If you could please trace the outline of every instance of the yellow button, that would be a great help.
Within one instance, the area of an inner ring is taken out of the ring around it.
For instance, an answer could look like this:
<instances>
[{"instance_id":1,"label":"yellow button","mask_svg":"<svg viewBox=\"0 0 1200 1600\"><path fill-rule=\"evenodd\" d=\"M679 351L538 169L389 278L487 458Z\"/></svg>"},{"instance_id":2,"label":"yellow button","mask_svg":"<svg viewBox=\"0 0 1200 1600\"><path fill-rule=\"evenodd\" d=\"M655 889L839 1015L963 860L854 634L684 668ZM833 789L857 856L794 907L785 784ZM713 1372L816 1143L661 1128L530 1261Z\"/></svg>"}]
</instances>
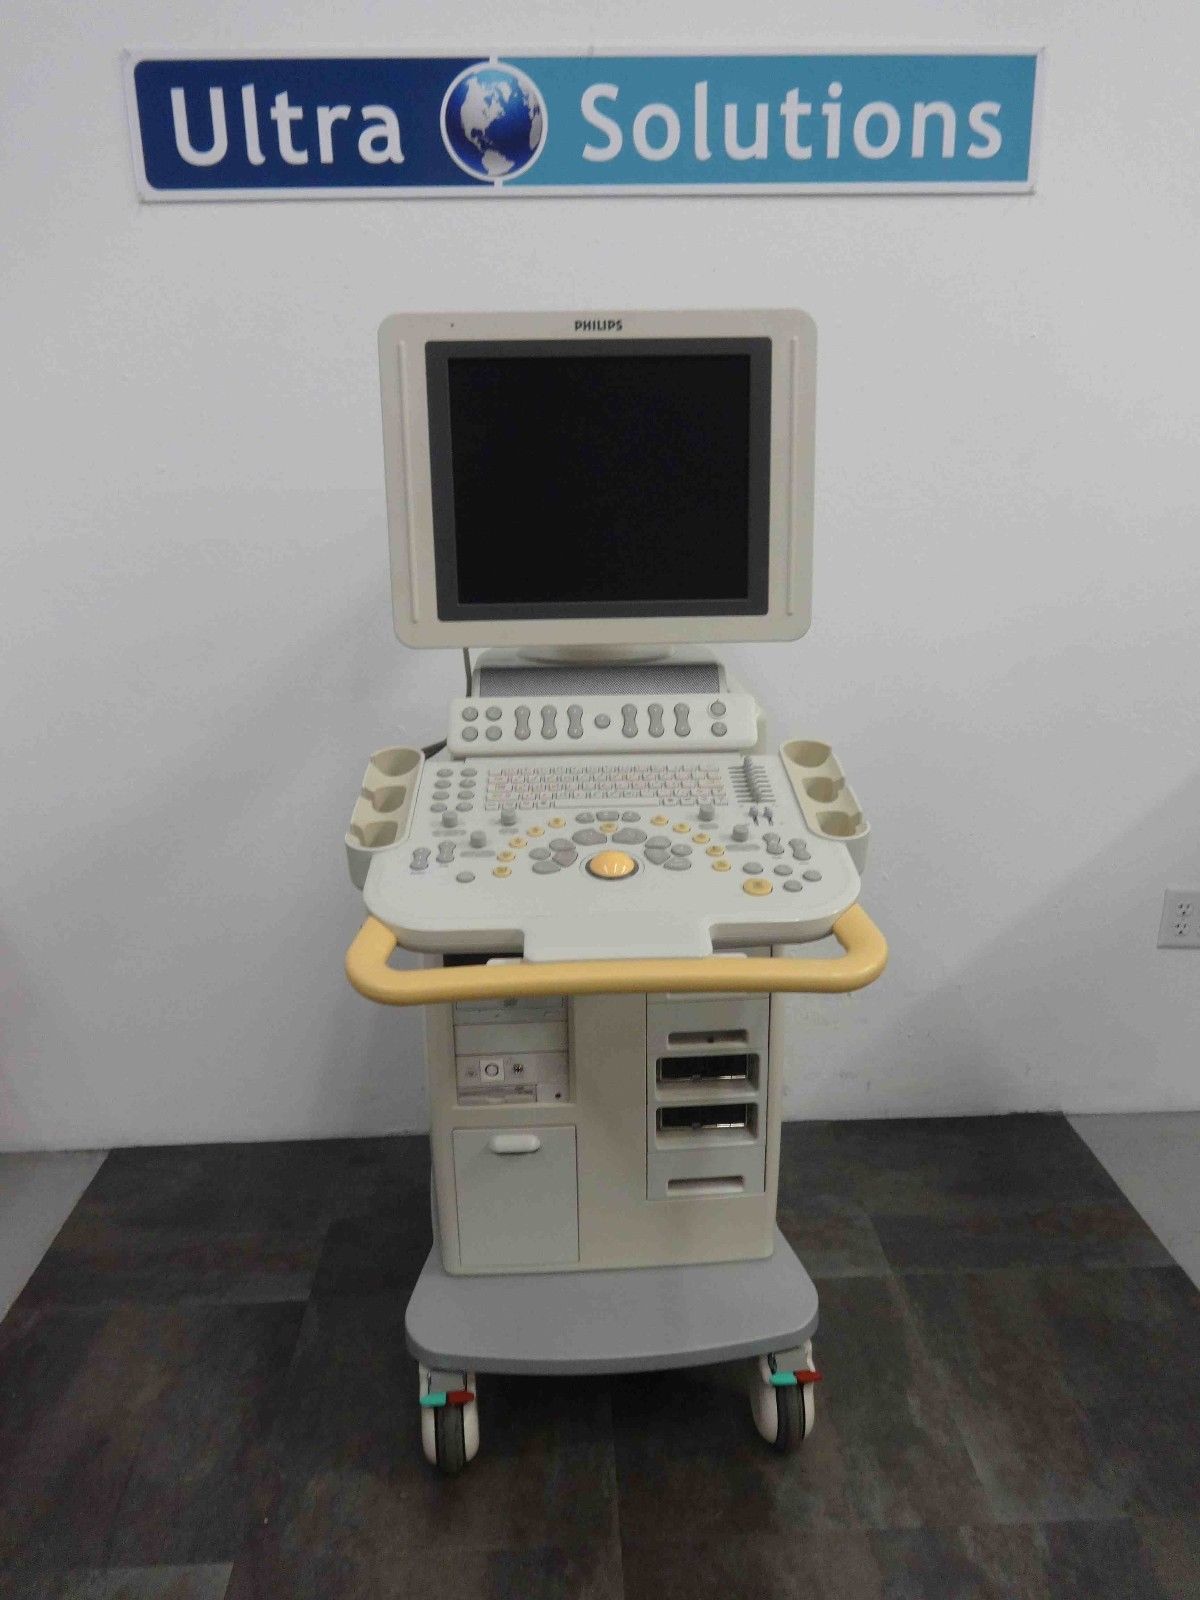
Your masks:
<instances>
[{"instance_id":1,"label":"yellow button","mask_svg":"<svg viewBox=\"0 0 1200 1600\"><path fill-rule=\"evenodd\" d=\"M667 816L659 814L654 816L650 819L652 826L659 827L663 827L667 825L669 820Z\"/></svg>"},{"instance_id":2,"label":"yellow button","mask_svg":"<svg viewBox=\"0 0 1200 1600\"><path fill-rule=\"evenodd\" d=\"M499 878L505 878L511 874L511 868L507 866L498 866L493 869L493 875Z\"/></svg>"},{"instance_id":3,"label":"yellow button","mask_svg":"<svg viewBox=\"0 0 1200 1600\"><path fill-rule=\"evenodd\" d=\"M703 832L693 834L693 841L698 844L706 844L709 842L710 836Z\"/></svg>"},{"instance_id":4,"label":"yellow button","mask_svg":"<svg viewBox=\"0 0 1200 1600\"><path fill-rule=\"evenodd\" d=\"M711 863L713 870L721 872L727 872L731 870L731 863L727 860L722 859L715 860Z\"/></svg>"},{"instance_id":5,"label":"yellow button","mask_svg":"<svg viewBox=\"0 0 1200 1600\"><path fill-rule=\"evenodd\" d=\"M724 855L724 847L719 844L714 844L709 846L706 852L710 857L719 857Z\"/></svg>"},{"instance_id":6,"label":"yellow button","mask_svg":"<svg viewBox=\"0 0 1200 1600\"><path fill-rule=\"evenodd\" d=\"M542 836L546 830L543 827L535 825L528 828L528 832L530 836Z\"/></svg>"},{"instance_id":7,"label":"yellow button","mask_svg":"<svg viewBox=\"0 0 1200 1600\"><path fill-rule=\"evenodd\" d=\"M602 822L597 825L599 831L605 834L611 834L617 831L618 824L613 822Z\"/></svg>"},{"instance_id":8,"label":"yellow button","mask_svg":"<svg viewBox=\"0 0 1200 1600\"><path fill-rule=\"evenodd\" d=\"M567 821L561 817L554 817L549 820L549 826L556 829L564 827Z\"/></svg>"},{"instance_id":9,"label":"yellow button","mask_svg":"<svg viewBox=\"0 0 1200 1600\"><path fill-rule=\"evenodd\" d=\"M516 858L515 852L511 850L505 850L498 853L497 859L502 862L510 862Z\"/></svg>"},{"instance_id":10,"label":"yellow button","mask_svg":"<svg viewBox=\"0 0 1200 1600\"><path fill-rule=\"evenodd\" d=\"M677 833L686 833L690 831L690 824L683 822L675 823L673 830Z\"/></svg>"},{"instance_id":11,"label":"yellow button","mask_svg":"<svg viewBox=\"0 0 1200 1600\"><path fill-rule=\"evenodd\" d=\"M771 893L773 888L772 883L766 879L757 877L745 879L742 886L745 893L757 896L763 896Z\"/></svg>"},{"instance_id":12,"label":"yellow button","mask_svg":"<svg viewBox=\"0 0 1200 1600\"><path fill-rule=\"evenodd\" d=\"M517 848L523 848L527 842L525 838L520 836L515 836L509 839L510 846Z\"/></svg>"},{"instance_id":13,"label":"yellow button","mask_svg":"<svg viewBox=\"0 0 1200 1600\"><path fill-rule=\"evenodd\" d=\"M610 850L601 852L587 861L587 871L594 876L606 879L617 879L626 877L637 871L637 862L624 851Z\"/></svg>"}]
</instances>

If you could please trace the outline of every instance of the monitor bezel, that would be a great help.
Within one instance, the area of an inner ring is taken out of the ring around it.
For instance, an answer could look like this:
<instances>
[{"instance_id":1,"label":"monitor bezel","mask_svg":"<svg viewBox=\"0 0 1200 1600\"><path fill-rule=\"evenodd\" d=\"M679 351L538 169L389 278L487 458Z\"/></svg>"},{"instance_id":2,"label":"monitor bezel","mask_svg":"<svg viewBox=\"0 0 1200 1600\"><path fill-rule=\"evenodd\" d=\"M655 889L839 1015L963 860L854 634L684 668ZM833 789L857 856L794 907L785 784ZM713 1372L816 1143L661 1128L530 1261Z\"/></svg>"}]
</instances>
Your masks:
<instances>
[{"instance_id":1,"label":"monitor bezel","mask_svg":"<svg viewBox=\"0 0 1200 1600\"><path fill-rule=\"evenodd\" d=\"M807 630L810 614L815 352L815 325L805 313L796 311L622 312L607 313L399 314L384 320L379 335L394 623L399 639L417 647L504 645L583 648L612 646L797 638ZM767 416L756 419L762 438L756 464L768 479L765 510L757 530L758 559L765 568L765 609L646 602L562 608L559 616L525 605L447 607L452 585L444 501L446 474L432 464L447 441L435 376L451 346L606 352L620 346L657 351L724 348L757 349L765 362L764 341L770 343ZM430 346L435 379L430 385Z\"/></svg>"}]
</instances>

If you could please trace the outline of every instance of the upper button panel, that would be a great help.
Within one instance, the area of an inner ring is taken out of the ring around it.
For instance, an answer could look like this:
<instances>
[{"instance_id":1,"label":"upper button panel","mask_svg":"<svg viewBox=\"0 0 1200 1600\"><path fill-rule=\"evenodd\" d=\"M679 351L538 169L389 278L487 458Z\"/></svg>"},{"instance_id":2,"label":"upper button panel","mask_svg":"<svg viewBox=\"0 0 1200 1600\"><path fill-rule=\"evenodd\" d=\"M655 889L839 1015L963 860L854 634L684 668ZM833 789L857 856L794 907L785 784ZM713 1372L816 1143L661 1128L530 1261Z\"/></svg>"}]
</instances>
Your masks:
<instances>
[{"instance_id":1,"label":"upper button panel","mask_svg":"<svg viewBox=\"0 0 1200 1600\"><path fill-rule=\"evenodd\" d=\"M615 699L610 695L581 695L532 704L513 698L487 697L461 698L452 703L448 741L450 754L466 755L469 748L486 744L488 755L519 754L553 743L560 749L569 742L572 755L638 750L663 752L699 750L749 751L758 741L757 708L749 695L727 691L722 699L713 699L711 691L702 695L681 695L668 702L649 695Z\"/></svg>"}]
</instances>

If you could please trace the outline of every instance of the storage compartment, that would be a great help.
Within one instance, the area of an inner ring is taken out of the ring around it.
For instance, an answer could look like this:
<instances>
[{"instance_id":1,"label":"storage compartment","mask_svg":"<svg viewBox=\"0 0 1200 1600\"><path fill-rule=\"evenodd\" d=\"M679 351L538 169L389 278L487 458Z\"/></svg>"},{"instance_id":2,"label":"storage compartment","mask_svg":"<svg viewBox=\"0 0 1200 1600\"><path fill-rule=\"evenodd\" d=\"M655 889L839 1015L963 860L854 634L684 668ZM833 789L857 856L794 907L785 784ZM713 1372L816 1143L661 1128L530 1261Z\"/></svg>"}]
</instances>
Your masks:
<instances>
[{"instance_id":1,"label":"storage compartment","mask_svg":"<svg viewBox=\"0 0 1200 1600\"><path fill-rule=\"evenodd\" d=\"M756 1130L757 1106L748 1102L723 1101L709 1104L684 1103L660 1106L656 1114L657 1129L660 1137L708 1140L714 1138L754 1139Z\"/></svg>"},{"instance_id":2,"label":"storage compartment","mask_svg":"<svg viewBox=\"0 0 1200 1600\"><path fill-rule=\"evenodd\" d=\"M573 1126L458 1129L453 1132L454 1165L461 1264L464 1269L525 1268L571 1264L579 1261L576 1131Z\"/></svg>"},{"instance_id":3,"label":"storage compartment","mask_svg":"<svg viewBox=\"0 0 1200 1600\"><path fill-rule=\"evenodd\" d=\"M660 1057L656 1064L656 1081L662 1086L697 1087L708 1084L756 1086L758 1078L758 1056L743 1052L728 1051L702 1054L684 1054Z\"/></svg>"}]
</instances>

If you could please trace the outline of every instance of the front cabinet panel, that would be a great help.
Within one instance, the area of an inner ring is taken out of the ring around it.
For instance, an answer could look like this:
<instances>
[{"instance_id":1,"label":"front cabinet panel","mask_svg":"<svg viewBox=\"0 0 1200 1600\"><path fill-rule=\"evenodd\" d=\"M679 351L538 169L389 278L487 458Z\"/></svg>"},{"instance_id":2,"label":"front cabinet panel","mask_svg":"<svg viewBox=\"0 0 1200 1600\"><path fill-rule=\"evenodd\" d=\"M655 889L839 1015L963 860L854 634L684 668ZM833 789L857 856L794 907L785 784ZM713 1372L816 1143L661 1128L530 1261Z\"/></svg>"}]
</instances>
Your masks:
<instances>
[{"instance_id":1,"label":"front cabinet panel","mask_svg":"<svg viewBox=\"0 0 1200 1600\"><path fill-rule=\"evenodd\" d=\"M454 1161L461 1263L467 1269L538 1267L573 1264L579 1261L578 1200L575 1127L555 1126L516 1129L511 1127L488 1129L458 1129L453 1132ZM529 1144L536 1140L537 1148L512 1151L513 1142Z\"/></svg>"}]
</instances>

